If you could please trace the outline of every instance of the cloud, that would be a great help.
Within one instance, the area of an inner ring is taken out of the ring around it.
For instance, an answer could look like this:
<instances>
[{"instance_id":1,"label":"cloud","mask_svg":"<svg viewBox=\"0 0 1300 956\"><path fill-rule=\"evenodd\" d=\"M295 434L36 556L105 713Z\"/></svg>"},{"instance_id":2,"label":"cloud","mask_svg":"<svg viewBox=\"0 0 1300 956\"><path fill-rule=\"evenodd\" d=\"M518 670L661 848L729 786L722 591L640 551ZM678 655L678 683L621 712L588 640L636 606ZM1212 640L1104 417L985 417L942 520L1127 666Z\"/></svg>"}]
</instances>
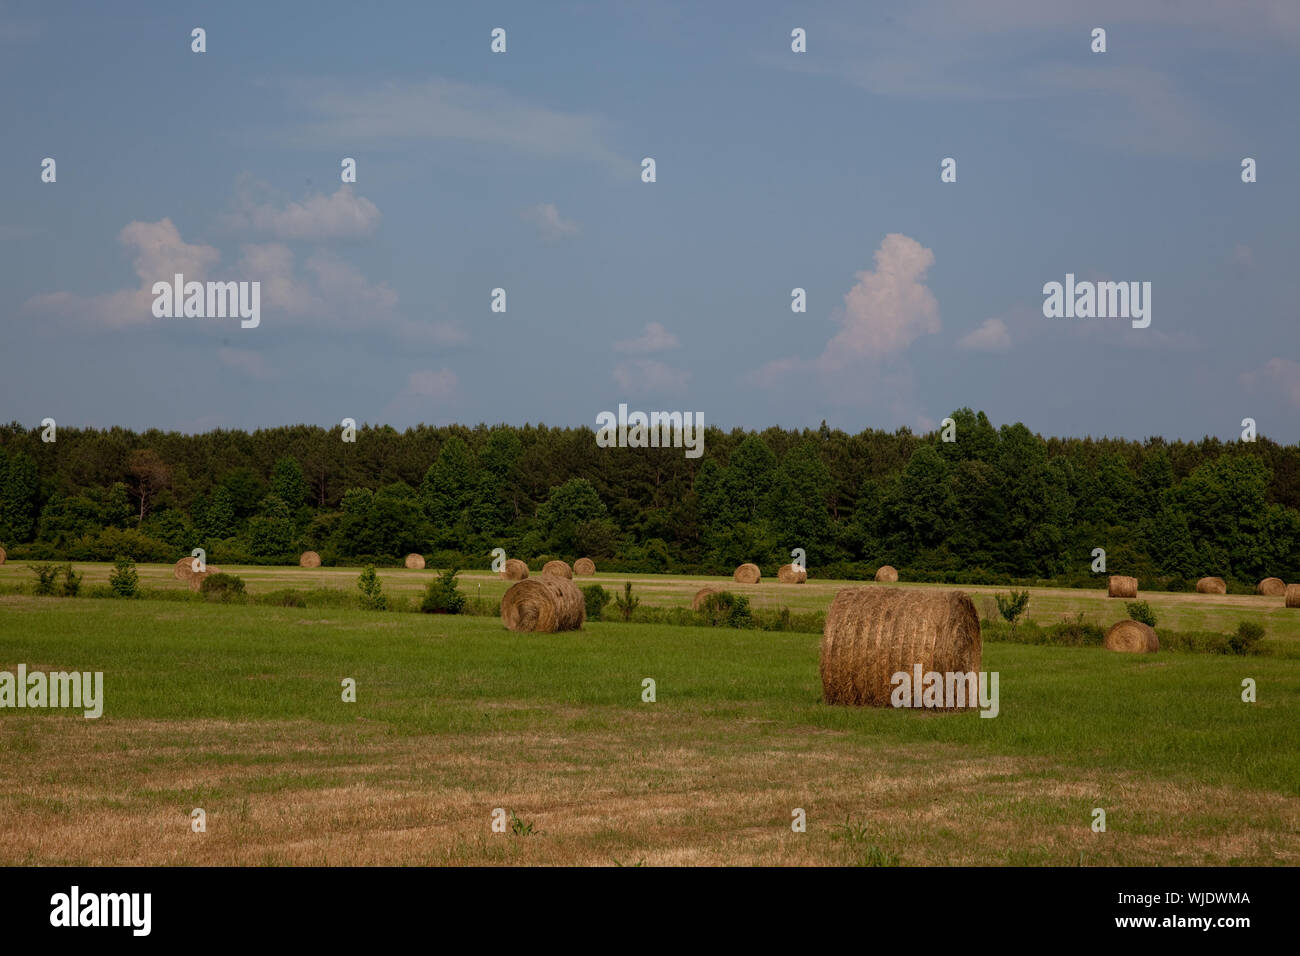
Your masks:
<instances>
[{"instance_id":1,"label":"cloud","mask_svg":"<svg viewBox=\"0 0 1300 956\"><path fill-rule=\"evenodd\" d=\"M524 210L520 215L524 220L533 224L542 238L547 241L556 241L577 236L580 230L576 221L563 219L554 204L537 204Z\"/></svg>"},{"instance_id":2,"label":"cloud","mask_svg":"<svg viewBox=\"0 0 1300 956\"><path fill-rule=\"evenodd\" d=\"M369 200L356 194L351 187L341 186L333 195L315 195L301 202L290 202L278 208L274 203L257 203L246 189L241 192L238 211L218 216L218 222L227 230L242 236L258 235L277 239L322 241L331 239L364 237L373 234L381 217L378 208Z\"/></svg>"},{"instance_id":3,"label":"cloud","mask_svg":"<svg viewBox=\"0 0 1300 956\"><path fill-rule=\"evenodd\" d=\"M650 322L645 326L643 334L639 338L617 342L613 345L614 351L634 353L648 353L679 348L679 342L677 337L658 322Z\"/></svg>"},{"instance_id":4,"label":"cloud","mask_svg":"<svg viewBox=\"0 0 1300 956\"><path fill-rule=\"evenodd\" d=\"M171 281L175 273L182 273L187 281L205 281L211 268L220 260L220 253L213 247L185 242L169 217L155 223L133 221L122 229L117 238L124 245L135 250L133 268L140 282L138 288L87 296L66 292L57 292L34 296L26 301L24 308L76 321L83 321L117 328L133 325L159 322L152 314L153 295L151 289L156 281Z\"/></svg>"},{"instance_id":5,"label":"cloud","mask_svg":"<svg viewBox=\"0 0 1300 956\"><path fill-rule=\"evenodd\" d=\"M1300 362L1276 357L1271 359L1261 368L1244 373L1240 377L1242 384L1252 391L1266 392L1281 396L1293 406L1300 407Z\"/></svg>"},{"instance_id":6,"label":"cloud","mask_svg":"<svg viewBox=\"0 0 1300 956\"><path fill-rule=\"evenodd\" d=\"M966 335L957 343L959 348L977 351L1005 351L1011 347L1011 341L1006 323L1001 318L988 318L977 328Z\"/></svg>"},{"instance_id":7,"label":"cloud","mask_svg":"<svg viewBox=\"0 0 1300 956\"><path fill-rule=\"evenodd\" d=\"M218 358L225 365L237 371L250 378L263 381L270 380L274 375L262 354L254 351L224 347L218 349Z\"/></svg>"},{"instance_id":8,"label":"cloud","mask_svg":"<svg viewBox=\"0 0 1300 956\"><path fill-rule=\"evenodd\" d=\"M618 387L630 395L659 395L684 392L687 387L688 374L682 370L673 368L659 361L650 359L635 359L618 363L613 370L612 377Z\"/></svg>"},{"instance_id":9,"label":"cloud","mask_svg":"<svg viewBox=\"0 0 1300 956\"><path fill-rule=\"evenodd\" d=\"M888 234L875 253L875 269L857 272L857 284L845 295L841 329L828 343L819 361L825 368L837 368L863 361L884 359L904 351L920 336L941 332L938 303L925 284L925 274L935 260L933 252L904 234Z\"/></svg>"},{"instance_id":10,"label":"cloud","mask_svg":"<svg viewBox=\"0 0 1300 956\"><path fill-rule=\"evenodd\" d=\"M321 83L296 83L289 93L295 111L318 116L287 132L296 141L318 145L323 142L346 142L362 146L418 141L455 141L513 149L524 153L555 158L579 158L626 169L630 161L617 155L606 143L603 123L594 117L549 109L529 102L498 88L434 78L420 82L390 82L365 89L335 87L321 90Z\"/></svg>"},{"instance_id":11,"label":"cloud","mask_svg":"<svg viewBox=\"0 0 1300 956\"><path fill-rule=\"evenodd\" d=\"M408 377L407 390L411 395L425 398L446 399L455 394L459 382L454 371L446 368L437 370L422 370L411 373Z\"/></svg>"}]
</instances>

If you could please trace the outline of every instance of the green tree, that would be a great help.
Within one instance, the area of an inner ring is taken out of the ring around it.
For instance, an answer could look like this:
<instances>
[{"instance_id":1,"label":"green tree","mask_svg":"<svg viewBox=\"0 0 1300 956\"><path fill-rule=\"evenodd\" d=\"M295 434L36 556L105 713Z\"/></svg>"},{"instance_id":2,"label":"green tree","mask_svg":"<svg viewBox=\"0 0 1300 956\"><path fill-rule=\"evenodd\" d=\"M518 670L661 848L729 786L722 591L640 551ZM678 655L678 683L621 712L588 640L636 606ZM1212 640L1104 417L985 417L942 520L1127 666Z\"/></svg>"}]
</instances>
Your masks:
<instances>
[{"instance_id":1,"label":"green tree","mask_svg":"<svg viewBox=\"0 0 1300 956\"><path fill-rule=\"evenodd\" d=\"M297 459L291 456L278 458L274 467L270 491L287 505L290 512L296 511L306 501L307 485L303 470Z\"/></svg>"}]
</instances>

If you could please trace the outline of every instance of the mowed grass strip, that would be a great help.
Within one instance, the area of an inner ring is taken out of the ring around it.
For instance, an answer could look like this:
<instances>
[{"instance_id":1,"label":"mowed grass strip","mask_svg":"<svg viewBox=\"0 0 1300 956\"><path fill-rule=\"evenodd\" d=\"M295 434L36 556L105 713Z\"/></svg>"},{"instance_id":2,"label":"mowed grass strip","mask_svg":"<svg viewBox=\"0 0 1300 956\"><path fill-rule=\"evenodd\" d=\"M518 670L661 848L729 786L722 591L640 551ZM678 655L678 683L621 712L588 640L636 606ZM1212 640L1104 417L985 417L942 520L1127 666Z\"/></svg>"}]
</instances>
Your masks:
<instances>
[{"instance_id":1,"label":"mowed grass strip","mask_svg":"<svg viewBox=\"0 0 1300 956\"><path fill-rule=\"evenodd\" d=\"M139 601L63 600L0 596L0 668L103 670L106 715L95 722L58 712L0 711L0 863L856 863L893 855L906 864L1300 863L1300 664L1290 659L1167 655L1140 658L1082 649L985 645L984 669L1000 671L1001 716L833 708L820 704L816 636L595 622L576 634L514 635L491 619ZM510 808L541 831L525 837L490 833L494 807ZM209 833L191 834L188 814L196 806L209 812ZM808 811L809 833L790 833L790 813L796 806ZM1090 832L1093 807L1107 809L1108 833ZM1242 678L1258 682L1258 703L1240 701ZM344 676L357 680L357 704L339 699ZM645 677L656 680L656 703L640 701Z\"/></svg>"}]
</instances>

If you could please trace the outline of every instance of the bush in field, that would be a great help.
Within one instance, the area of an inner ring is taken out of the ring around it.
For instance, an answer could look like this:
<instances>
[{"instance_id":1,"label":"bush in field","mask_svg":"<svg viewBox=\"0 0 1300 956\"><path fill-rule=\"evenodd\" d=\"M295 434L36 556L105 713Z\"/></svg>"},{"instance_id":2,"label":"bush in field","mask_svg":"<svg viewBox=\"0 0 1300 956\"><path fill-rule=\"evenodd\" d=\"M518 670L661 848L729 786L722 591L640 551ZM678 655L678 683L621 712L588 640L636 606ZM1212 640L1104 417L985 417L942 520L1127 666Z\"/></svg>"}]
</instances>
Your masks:
<instances>
[{"instance_id":1,"label":"bush in field","mask_svg":"<svg viewBox=\"0 0 1300 956\"><path fill-rule=\"evenodd\" d=\"M1010 624L1016 625L1027 609L1031 593L1027 590L1016 592L1011 592L1005 597L1000 594L994 596L1001 616Z\"/></svg>"},{"instance_id":2,"label":"bush in field","mask_svg":"<svg viewBox=\"0 0 1300 956\"><path fill-rule=\"evenodd\" d=\"M127 556L117 556L114 571L110 574L109 583L116 597L133 598L139 595L138 573L137 573L134 560Z\"/></svg>"},{"instance_id":3,"label":"bush in field","mask_svg":"<svg viewBox=\"0 0 1300 956\"><path fill-rule=\"evenodd\" d=\"M235 575L226 573L216 573L205 576L200 586L200 590L206 599L223 603L242 602L245 597L245 584L241 578Z\"/></svg>"},{"instance_id":4,"label":"bush in field","mask_svg":"<svg viewBox=\"0 0 1300 956\"><path fill-rule=\"evenodd\" d=\"M373 566L367 566L359 576L357 584L361 594L361 605L362 609L382 611L387 609L388 605L387 599L382 590L382 586Z\"/></svg>"},{"instance_id":5,"label":"bush in field","mask_svg":"<svg viewBox=\"0 0 1300 956\"><path fill-rule=\"evenodd\" d=\"M419 610L424 613L437 613L460 614L466 604L466 597L457 590L457 577L458 569L453 568L439 574L437 578L429 584Z\"/></svg>"},{"instance_id":6,"label":"bush in field","mask_svg":"<svg viewBox=\"0 0 1300 956\"><path fill-rule=\"evenodd\" d=\"M1156 617L1154 612L1146 601L1126 602L1126 609L1130 619L1147 625L1154 628L1156 625Z\"/></svg>"},{"instance_id":7,"label":"bush in field","mask_svg":"<svg viewBox=\"0 0 1300 956\"><path fill-rule=\"evenodd\" d=\"M63 565L62 569L64 579L61 590L62 597L77 597L84 576L75 574L70 563Z\"/></svg>"},{"instance_id":8,"label":"bush in field","mask_svg":"<svg viewBox=\"0 0 1300 956\"><path fill-rule=\"evenodd\" d=\"M621 596L615 596L614 601L619 611L623 621L630 621L633 613L640 603L639 597L633 597L632 592L633 586L631 581L625 581L623 595Z\"/></svg>"},{"instance_id":9,"label":"bush in field","mask_svg":"<svg viewBox=\"0 0 1300 956\"><path fill-rule=\"evenodd\" d=\"M736 628L749 628L753 623L748 597L741 595L735 595L730 592L723 591L707 595L699 612L711 626L722 626Z\"/></svg>"},{"instance_id":10,"label":"bush in field","mask_svg":"<svg viewBox=\"0 0 1300 956\"><path fill-rule=\"evenodd\" d=\"M604 609L613 600L615 596L598 584L592 584L582 588L586 610L586 618L590 621L597 621L601 619L601 615Z\"/></svg>"},{"instance_id":11,"label":"bush in field","mask_svg":"<svg viewBox=\"0 0 1300 956\"><path fill-rule=\"evenodd\" d=\"M1247 621L1241 621L1238 626L1237 631L1228 638L1229 647L1234 654L1243 655L1252 653L1256 644L1265 636L1265 629L1258 623Z\"/></svg>"},{"instance_id":12,"label":"bush in field","mask_svg":"<svg viewBox=\"0 0 1300 956\"><path fill-rule=\"evenodd\" d=\"M27 566L35 574L37 579L34 585L34 594L38 596L54 596L57 592L56 582L61 569L57 565L47 564Z\"/></svg>"}]
</instances>

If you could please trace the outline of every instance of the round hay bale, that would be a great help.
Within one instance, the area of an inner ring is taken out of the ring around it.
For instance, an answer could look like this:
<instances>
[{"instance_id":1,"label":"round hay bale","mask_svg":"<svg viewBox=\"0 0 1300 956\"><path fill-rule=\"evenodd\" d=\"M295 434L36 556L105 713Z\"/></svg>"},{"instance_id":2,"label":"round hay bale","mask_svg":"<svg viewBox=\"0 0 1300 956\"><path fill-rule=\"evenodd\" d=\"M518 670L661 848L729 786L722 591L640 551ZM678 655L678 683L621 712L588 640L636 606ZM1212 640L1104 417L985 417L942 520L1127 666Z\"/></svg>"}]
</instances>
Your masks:
<instances>
[{"instance_id":1,"label":"round hay bale","mask_svg":"<svg viewBox=\"0 0 1300 956\"><path fill-rule=\"evenodd\" d=\"M1211 594L1227 594L1226 582L1221 578L1217 577L1203 577L1197 581L1196 590L1198 593Z\"/></svg>"},{"instance_id":2,"label":"round hay bale","mask_svg":"<svg viewBox=\"0 0 1300 956\"><path fill-rule=\"evenodd\" d=\"M782 583L788 583L801 584L806 582L807 578L806 570L799 568L795 568L793 564L787 564L781 566L778 571L778 581Z\"/></svg>"},{"instance_id":3,"label":"round hay bale","mask_svg":"<svg viewBox=\"0 0 1300 956\"><path fill-rule=\"evenodd\" d=\"M1260 581L1257 586L1257 593L1261 595L1272 596L1281 596L1285 594L1287 586L1281 579L1274 577L1269 577Z\"/></svg>"},{"instance_id":4,"label":"round hay bale","mask_svg":"<svg viewBox=\"0 0 1300 956\"><path fill-rule=\"evenodd\" d=\"M565 578L572 579L573 575L573 569L565 562L561 560L553 560L545 563L542 571L543 575L551 575Z\"/></svg>"},{"instance_id":5,"label":"round hay bale","mask_svg":"<svg viewBox=\"0 0 1300 956\"><path fill-rule=\"evenodd\" d=\"M1141 622L1126 619L1116 623L1106 633L1103 644L1104 648L1112 651L1124 653L1155 653L1159 648L1159 641L1154 629Z\"/></svg>"},{"instance_id":6,"label":"round hay bale","mask_svg":"<svg viewBox=\"0 0 1300 956\"><path fill-rule=\"evenodd\" d=\"M519 632L542 632L549 633L580 629L585 619L585 603L582 593L574 583L566 577L545 573L538 577L520 581L510 587L503 597L500 606L502 622L509 630Z\"/></svg>"},{"instance_id":7,"label":"round hay bale","mask_svg":"<svg viewBox=\"0 0 1300 956\"><path fill-rule=\"evenodd\" d=\"M173 573L176 580L189 582L196 573L193 569L193 564L197 559L192 556L187 556L178 560L173 567Z\"/></svg>"},{"instance_id":8,"label":"round hay bale","mask_svg":"<svg viewBox=\"0 0 1300 956\"><path fill-rule=\"evenodd\" d=\"M187 581L190 590L197 592L201 590L202 583L210 575L222 573L220 568L208 564L204 572L197 572L191 571Z\"/></svg>"},{"instance_id":9,"label":"round hay bale","mask_svg":"<svg viewBox=\"0 0 1300 956\"><path fill-rule=\"evenodd\" d=\"M4 548L0 546L0 565L3 565L7 559L7 555Z\"/></svg>"},{"instance_id":10,"label":"round hay bale","mask_svg":"<svg viewBox=\"0 0 1300 956\"><path fill-rule=\"evenodd\" d=\"M698 611L702 609L709 595L718 593L722 593L723 589L717 586L706 586L698 591L695 595L692 601L692 610Z\"/></svg>"},{"instance_id":11,"label":"round hay bale","mask_svg":"<svg viewBox=\"0 0 1300 956\"><path fill-rule=\"evenodd\" d=\"M420 570L424 569L426 565L423 555L416 553L411 553L406 556L405 561L405 566L407 569Z\"/></svg>"},{"instance_id":12,"label":"round hay bale","mask_svg":"<svg viewBox=\"0 0 1300 956\"><path fill-rule=\"evenodd\" d=\"M1108 597L1135 598L1138 592L1138 580L1134 577L1113 575L1108 578Z\"/></svg>"},{"instance_id":13,"label":"round hay bale","mask_svg":"<svg viewBox=\"0 0 1300 956\"><path fill-rule=\"evenodd\" d=\"M1300 608L1300 584L1287 584L1285 591L1285 606L1288 608Z\"/></svg>"},{"instance_id":14,"label":"round hay bale","mask_svg":"<svg viewBox=\"0 0 1300 956\"><path fill-rule=\"evenodd\" d=\"M573 566L573 571L575 575L584 576L590 576L596 574L596 567L593 561L589 558L583 558L576 560Z\"/></svg>"},{"instance_id":15,"label":"round hay bale","mask_svg":"<svg viewBox=\"0 0 1300 956\"><path fill-rule=\"evenodd\" d=\"M758 566L752 563L744 563L737 567L733 574L733 579L736 583L749 584L755 584L759 582L761 578L761 571Z\"/></svg>"},{"instance_id":16,"label":"round hay bale","mask_svg":"<svg viewBox=\"0 0 1300 956\"><path fill-rule=\"evenodd\" d=\"M875 575L875 580L879 582L894 583L898 582L898 573L894 567L887 565L879 567Z\"/></svg>"},{"instance_id":17,"label":"round hay bale","mask_svg":"<svg viewBox=\"0 0 1300 956\"><path fill-rule=\"evenodd\" d=\"M965 592L924 589L878 588L863 586L839 590L828 612L821 644L820 671L826 703L890 707L894 673L905 672L912 675L918 663L924 672L959 673L980 672L982 648L979 619L970 597Z\"/></svg>"},{"instance_id":18,"label":"round hay bale","mask_svg":"<svg viewBox=\"0 0 1300 956\"><path fill-rule=\"evenodd\" d=\"M300 556L299 563L300 567L307 568L317 568L321 566L321 559L319 554L314 551L306 551Z\"/></svg>"},{"instance_id":19,"label":"round hay bale","mask_svg":"<svg viewBox=\"0 0 1300 956\"><path fill-rule=\"evenodd\" d=\"M524 561L517 559L507 559L503 569L500 573L503 578L507 580L517 581L529 578L529 569Z\"/></svg>"}]
</instances>

